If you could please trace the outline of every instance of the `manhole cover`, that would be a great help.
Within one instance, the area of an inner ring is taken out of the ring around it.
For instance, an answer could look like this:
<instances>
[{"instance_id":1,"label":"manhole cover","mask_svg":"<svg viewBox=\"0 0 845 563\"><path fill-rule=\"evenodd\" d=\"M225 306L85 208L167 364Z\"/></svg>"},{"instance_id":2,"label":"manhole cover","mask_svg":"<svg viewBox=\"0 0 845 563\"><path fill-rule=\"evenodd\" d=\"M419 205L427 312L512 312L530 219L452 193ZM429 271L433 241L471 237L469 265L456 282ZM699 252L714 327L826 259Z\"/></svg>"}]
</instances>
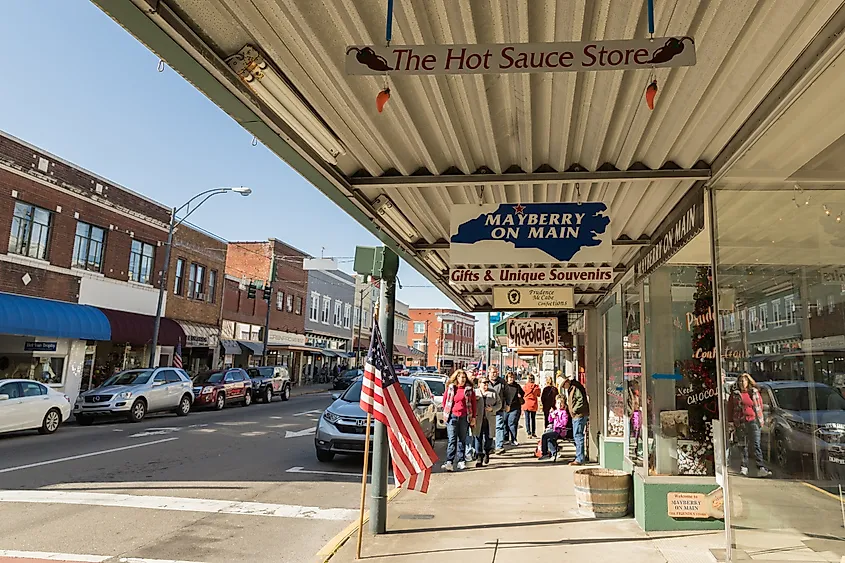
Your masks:
<instances>
[{"instance_id":1,"label":"manhole cover","mask_svg":"<svg viewBox=\"0 0 845 563\"><path fill-rule=\"evenodd\" d=\"M402 514L397 517L403 519L422 520L426 520L433 519L435 515L429 514Z\"/></svg>"}]
</instances>

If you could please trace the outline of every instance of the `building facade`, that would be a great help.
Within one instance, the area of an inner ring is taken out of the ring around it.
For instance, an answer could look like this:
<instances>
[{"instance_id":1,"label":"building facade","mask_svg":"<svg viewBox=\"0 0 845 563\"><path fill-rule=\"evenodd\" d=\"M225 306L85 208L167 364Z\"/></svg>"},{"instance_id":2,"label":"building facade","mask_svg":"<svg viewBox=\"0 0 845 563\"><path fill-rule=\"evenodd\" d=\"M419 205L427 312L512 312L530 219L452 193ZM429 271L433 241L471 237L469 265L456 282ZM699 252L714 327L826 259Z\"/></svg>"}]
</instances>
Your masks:
<instances>
[{"instance_id":1,"label":"building facade","mask_svg":"<svg viewBox=\"0 0 845 563\"><path fill-rule=\"evenodd\" d=\"M355 277L337 270L309 270L308 275L308 314L305 320L306 337L308 345L320 349L310 354L306 360L308 364L306 369L312 377L318 375L326 376L337 366L350 365L354 356L352 350L353 324L355 297Z\"/></svg>"},{"instance_id":2,"label":"building facade","mask_svg":"<svg viewBox=\"0 0 845 563\"><path fill-rule=\"evenodd\" d=\"M472 363L475 353L475 324L477 320L474 316L460 311L449 309L426 309L410 308L409 313L408 345L425 353L424 360L420 365L435 366L443 373L449 373L456 369L463 368Z\"/></svg>"}]
</instances>

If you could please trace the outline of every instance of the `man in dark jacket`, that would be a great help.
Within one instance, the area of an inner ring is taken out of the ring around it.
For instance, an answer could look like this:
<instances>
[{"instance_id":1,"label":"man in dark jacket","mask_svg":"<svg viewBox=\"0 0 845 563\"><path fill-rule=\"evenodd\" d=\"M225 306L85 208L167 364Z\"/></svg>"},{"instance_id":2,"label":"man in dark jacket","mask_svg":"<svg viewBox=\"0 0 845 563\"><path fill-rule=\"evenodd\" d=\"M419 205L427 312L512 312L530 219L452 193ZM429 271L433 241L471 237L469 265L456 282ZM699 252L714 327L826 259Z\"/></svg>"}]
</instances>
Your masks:
<instances>
[{"instance_id":1,"label":"man in dark jacket","mask_svg":"<svg viewBox=\"0 0 845 563\"><path fill-rule=\"evenodd\" d=\"M502 403L502 407L496 411L495 450L493 452L499 454L504 452L504 439L506 419L506 414L504 410L504 406ZM493 366L490 368L489 381L489 389L495 391L498 397L503 397L503 393L506 382L499 375L498 367Z\"/></svg>"},{"instance_id":2,"label":"man in dark jacket","mask_svg":"<svg viewBox=\"0 0 845 563\"><path fill-rule=\"evenodd\" d=\"M583 465L585 462L585 432L589 417L589 405L586 391L579 381L572 379L565 379L563 385L563 394L566 399L566 403L572 420L573 436L576 449L576 458L569 465Z\"/></svg>"},{"instance_id":3,"label":"man in dark jacket","mask_svg":"<svg viewBox=\"0 0 845 563\"><path fill-rule=\"evenodd\" d=\"M518 446L517 435L523 400L524 392L522 388L515 380L515 375L512 371L508 371L506 378L506 383L503 389L502 393L505 422L504 442L508 442L514 446Z\"/></svg>"}]
</instances>

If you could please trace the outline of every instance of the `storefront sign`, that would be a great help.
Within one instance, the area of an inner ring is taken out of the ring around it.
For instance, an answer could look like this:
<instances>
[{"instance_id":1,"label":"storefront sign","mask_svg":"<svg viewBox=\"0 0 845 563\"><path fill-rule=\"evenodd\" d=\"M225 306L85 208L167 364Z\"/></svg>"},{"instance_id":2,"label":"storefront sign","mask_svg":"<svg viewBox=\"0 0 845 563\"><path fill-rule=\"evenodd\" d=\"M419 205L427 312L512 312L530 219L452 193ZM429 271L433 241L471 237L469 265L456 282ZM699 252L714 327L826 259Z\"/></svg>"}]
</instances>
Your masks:
<instances>
[{"instance_id":1,"label":"storefront sign","mask_svg":"<svg viewBox=\"0 0 845 563\"><path fill-rule=\"evenodd\" d=\"M185 347L210 347L208 337L204 335L200 335L186 334Z\"/></svg>"},{"instance_id":2,"label":"storefront sign","mask_svg":"<svg viewBox=\"0 0 845 563\"><path fill-rule=\"evenodd\" d=\"M291 333L282 331L273 330L271 329L268 335L268 345L280 346L281 345L295 345L302 346L306 345L306 336L302 334Z\"/></svg>"},{"instance_id":3,"label":"storefront sign","mask_svg":"<svg viewBox=\"0 0 845 563\"><path fill-rule=\"evenodd\" d=\"M493 304L495 309L515 309L519 310L542 309L574 309L574 287L525 287L519 288L493 287Z\"/></svg>"},{"instance_id":4,"label":"storefront sign","mask_svg":"<svg viewBox=\"0 0 845 563\"><path fill-rule=\"evenodd\" d=\"M507 347L512 348L556 348L558 344L558 325L557 318L511 318L507 320L508 340Z\"/></svg>"},{"instance_id":5,"label":"storefront sign","mask_svg":"<svg viewBox=\"0 0 845 563\"><path fill-rule=\"evenodd\" d=\"M637 283L664 264L695 236L704 229L704 213L703 190L698 190L691 197L687 205L675 220L661 228L651 245L639 254L639 259L635 266L635 279Z\"/></svg>"},{"instance_id":6,"label":"storefront sign","mask_svg":"<svg viewBox=\"0 0 845 563\"><path fill-rule=\"evenodd\" d=\"M603 284L611 283L614 277L612 267L597 267L593 268L452 268L450 272L450 284L492 285L563 285L586 284L590 283Z\"/></svg>"},{"instance_id":7,"label":"storefront sign","mask_svg":"<svg viewBox=\"0 0 845 563\"><path fill-rule=\"evenodd\" d=\"M724 503L723 492L721 488L718 488L707 495L700 493L672 492L667 493L667 502L668 516L675 518L709 519L711 518L724 519Z\"/></svg>"},{"instance_id":8,"label":"storefront sign","mask_svg":"<svg viewBox=\"0 0 845 563\"><path fill-rule=\"evenodd\" d=\"M554 43L532 43L445 45L403 45L399 46L371 45L353 45L346 49L345 69L348 75L414 74L418 75L550 72L573 72L691 66L696 64L695 44L692 37L662 37L664 38Z\"/></svg>"},{"instance_id":9,"label":"storefront sign","mask_svg":"<svg viewBox=\"0 0 845 563\"><path fill-rule=\"evenodd\" d=\"M579 203L564 203L488 204L483 205L467 204L454 205L451 209L451 233L450 258L453 264L545 263L552 262L606 263L611 261L610 219L606 205L600 201Z\"/></svg>"},{"instance_id":10,"label":"storefront sign","mask_svg":"<svg viewBox=\"0 0 845 563\"><path fill-rule=\"evenodd\" d=\"M24 347L24 351L33 352L53 352L57 351L57 342L25 342Z\"/></svg>"}]
</instances>

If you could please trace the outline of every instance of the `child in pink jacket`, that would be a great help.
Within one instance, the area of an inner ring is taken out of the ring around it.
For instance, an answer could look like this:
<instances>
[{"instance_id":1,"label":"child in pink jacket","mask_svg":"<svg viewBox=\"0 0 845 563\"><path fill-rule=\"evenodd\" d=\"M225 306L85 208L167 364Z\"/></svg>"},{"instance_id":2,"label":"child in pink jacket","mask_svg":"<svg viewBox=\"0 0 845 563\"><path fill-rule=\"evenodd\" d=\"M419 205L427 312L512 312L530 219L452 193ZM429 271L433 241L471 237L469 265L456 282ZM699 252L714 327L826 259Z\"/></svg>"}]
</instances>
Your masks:
<instances>
[{"instance_id":1,"label":"child in pink jacket","mask_svg":"<svg viewBox=\"0 0 845 563\"><path fill-rule=\"evenodd\" d=\"M569 415L566 409L564 396L558 396L556 400L556 408L550 412L549 417L550 424L541 437L541 449L542 455L538 461L557 461L557 440L561 438L565 433L569 418Z\"/></svg>"}]
</instances>

